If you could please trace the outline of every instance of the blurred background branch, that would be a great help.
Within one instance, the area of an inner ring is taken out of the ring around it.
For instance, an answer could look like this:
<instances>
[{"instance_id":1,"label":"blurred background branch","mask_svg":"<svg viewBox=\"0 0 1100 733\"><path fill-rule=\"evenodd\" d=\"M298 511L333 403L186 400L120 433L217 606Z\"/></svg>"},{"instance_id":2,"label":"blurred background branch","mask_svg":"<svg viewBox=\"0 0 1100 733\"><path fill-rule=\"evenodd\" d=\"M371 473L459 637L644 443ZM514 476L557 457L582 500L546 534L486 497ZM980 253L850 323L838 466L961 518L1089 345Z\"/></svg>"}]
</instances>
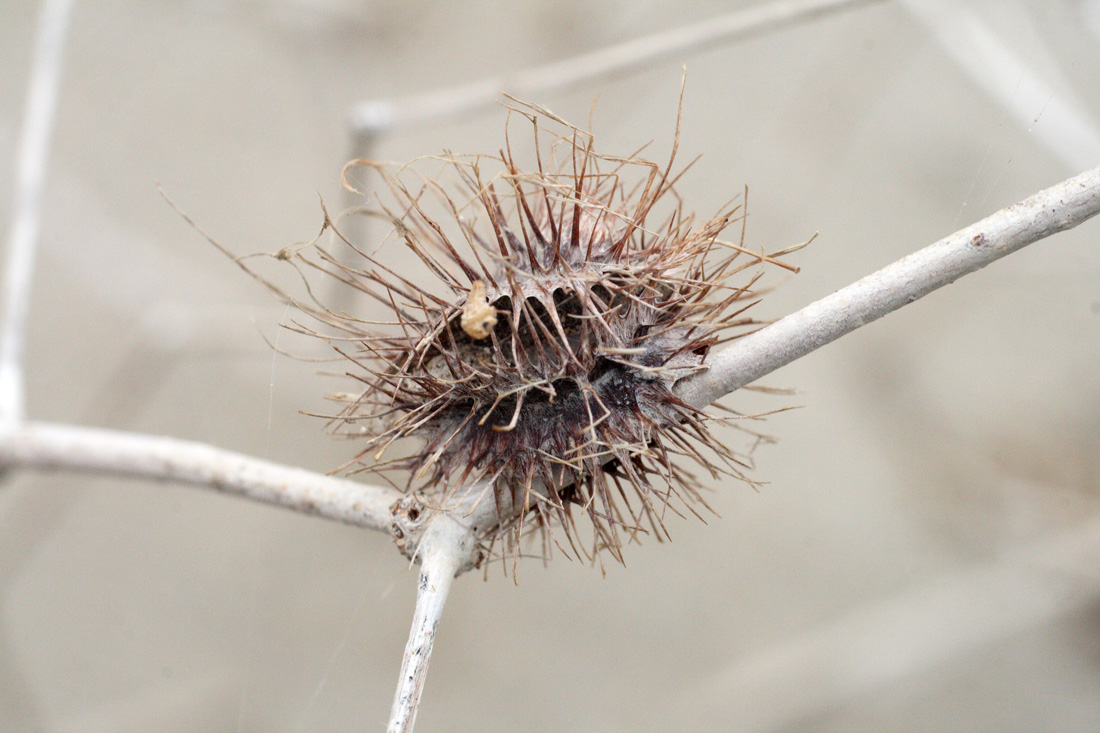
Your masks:
<instances>
[{"instance_id":1,"label":"blurred background branch","mask_svg":"<svg viewBox=\"0 0 1100 733\"><path fill-rule=\"evenodd\" d=\"M60 84L61 70L72 0L48 0L43 3L39 20L18 153L3 280L3 308L0 312L0 427L6 430L24 418L24 393L23 364L27 315L31 302L31 286L40 227L43 191L49 158L51 136Z\"/></svg>"}]
</instances>

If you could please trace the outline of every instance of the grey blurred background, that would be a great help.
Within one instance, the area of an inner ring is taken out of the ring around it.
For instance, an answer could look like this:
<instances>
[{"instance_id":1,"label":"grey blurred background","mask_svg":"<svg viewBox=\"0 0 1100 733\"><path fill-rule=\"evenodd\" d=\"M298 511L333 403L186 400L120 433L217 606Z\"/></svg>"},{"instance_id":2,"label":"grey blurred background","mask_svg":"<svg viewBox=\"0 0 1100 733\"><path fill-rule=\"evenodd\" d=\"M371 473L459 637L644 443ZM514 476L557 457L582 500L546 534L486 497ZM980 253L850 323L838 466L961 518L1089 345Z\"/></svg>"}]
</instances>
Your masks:
<instances>
[{"instance_id":1,"label":"grey blurred background","mask_svg":"<svg viewBox=\"0 0 1100 733\"><path fill-rule=\"evenodd\" d=\"M796 388L796 397L733 396L731 406L760 410L797 406L762 426L779 441L754 453L763 490L719 484L710 500L722 518L672 521L673 543L635 546L605 574L576 561L522 562L518 587L497 568L457 582L442 624L419 721L422 731L904 730L1095 730L1100 701L1100 223L1094 222L1018 253L769 377L768 386ZM348 114L358 100L398 97L504 74L753 5L749 2L424 2L328 0L240 0L236 2L76 2L65 61L30 324L28 406L32 418L180 436L323 472L343 462L353 446L329 440L302 410L319 410L332 382L268 347L287 311L193 232L156 193L156 181L211 234L237 252L273 251L313 237L321 221L317 193L338 209L340 168L350 154ZM679 187L688 205L706 216L749 185L748 244L775 249L821 235L792 260L803 268L759 306L758 317L776 318L1002 207L1100 162L1100 3L1093 0L890 1L658 63L640 73L589 82L535 99L568 119L591 122L600 152L627 154L652 139L655 159L669 152L682 65L687 64L680 160L703 156ZM16 474L0 489L0 729L15 731L255 731L376 730L384 728L414 600L415 576L385 536L193 489L85 476ZM8 222L17 127L22 113L39 3L5 0L0 16L0 225ZM373 154L393 161L441 151L494 151L501 146L504 114L497 109L385 135Z\"/></svg>"}]
</instances>

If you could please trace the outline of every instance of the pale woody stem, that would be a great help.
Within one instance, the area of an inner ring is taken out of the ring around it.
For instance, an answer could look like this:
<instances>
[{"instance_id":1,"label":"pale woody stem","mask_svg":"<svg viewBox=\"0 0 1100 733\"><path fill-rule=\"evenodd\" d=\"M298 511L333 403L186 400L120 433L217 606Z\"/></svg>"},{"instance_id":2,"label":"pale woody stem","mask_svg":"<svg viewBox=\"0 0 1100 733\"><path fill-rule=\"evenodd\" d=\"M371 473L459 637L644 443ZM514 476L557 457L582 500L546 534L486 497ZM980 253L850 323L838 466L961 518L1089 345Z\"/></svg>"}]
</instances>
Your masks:
<instances>
[{"instance_id":1,"label":"pale woody stem","mask_svg":"<svg viewBox=\"0 0 1100 733\"><path fill-rule=\"evenodd\" d=\"M676 384L678 396L701 408L838 338L1034 242L1073 227L1100 213L1100 166L1043 191L916 252L752 334L739 339L724 350L708 358L708 370Z\"/></svg>"},{"instance_id":2,"label":"pale woody stem","mask_svg":"<svg viewBox=\"0 0 1100 733\"><path fill-rule=\"evenodd\" d=\"M47 470L66 470L187 483L375 530L388 531L391 523L390 506L402 496L396 490L372 486L273 463L199 443L170 438L75 426L30 422L0 435L0 467Z\"/></svg>"}]
</instances>

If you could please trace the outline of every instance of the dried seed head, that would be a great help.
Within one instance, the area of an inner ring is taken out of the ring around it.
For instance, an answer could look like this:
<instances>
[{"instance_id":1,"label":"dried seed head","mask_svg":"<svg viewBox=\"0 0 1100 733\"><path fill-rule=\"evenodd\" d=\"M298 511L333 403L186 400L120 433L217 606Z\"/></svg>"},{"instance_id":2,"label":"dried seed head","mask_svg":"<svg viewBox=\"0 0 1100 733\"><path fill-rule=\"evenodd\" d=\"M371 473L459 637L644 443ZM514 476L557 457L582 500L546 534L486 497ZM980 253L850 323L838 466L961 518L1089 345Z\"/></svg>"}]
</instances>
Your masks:
<instances>
[{"instance_id":1,"label":"dried seed head","mask_svg":"<svg viewBox=\"0 0 1100 733\"><path fill-rule=\"evenodd\" d=\"M710 473L741 476L745 462L712 437L707 416L675 397L675 381L701 369L707 354L728 329L751 325L745 315L762 262L774 260L718 238L740 208L735 206L698 226L682 209L673 188L672 164L596 155L591 135L538 108L512 109L528 119L535 131L533 167L520 167L509 145L497 156L447 156L440 159L468 194L463 200L432 177L409 182L414 168L391 169L367 160L351 162L380 171L394 200L380 212L393 224L393 239L415 256L438 283L417 281L390 256L357 250L364 264L357 270L322 252L322 261L314 264L386 305L396 319L384 333L369 331L364 322L323 310L320 318L343 333L332 341L365 386L334 418L334 431L367 438L354 463L375 471L390 445L407 436L422 439L423 447L412 456L381 465L407 470L406 490L440 498L475 481L486 481L500 504L522 507L521 516L504 519L491 541L502 536L510 549L525 528L561 526L572 554L593 557L605 548L619 558L622 541L640 533L665 535L665 511L704 505L697 480L681 461L685 457ZM579 533L579 516L588 517L594 532Z\"/></svg>"}]
</instances>

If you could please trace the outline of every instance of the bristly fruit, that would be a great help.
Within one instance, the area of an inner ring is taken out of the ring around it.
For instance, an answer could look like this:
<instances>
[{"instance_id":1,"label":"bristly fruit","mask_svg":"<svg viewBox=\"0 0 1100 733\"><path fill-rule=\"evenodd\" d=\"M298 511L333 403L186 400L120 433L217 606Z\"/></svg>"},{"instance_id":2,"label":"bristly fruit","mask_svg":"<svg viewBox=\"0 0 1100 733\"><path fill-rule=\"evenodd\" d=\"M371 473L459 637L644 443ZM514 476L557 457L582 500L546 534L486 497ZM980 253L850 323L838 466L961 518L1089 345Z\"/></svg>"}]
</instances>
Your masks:
<instances>
[{"instance_id":1,"label":"bristly fruit","mask_svg":"<svg viewBox=\"0 0 1100 733\"><path fill-rule=\"evenodd\" d=\"M497 156L446 156L442 159L468 195L459 201L433 178L404 183L409 174L364 159L352 162L381 172L396 203L381 208L394 227L394 238L421 262L443 288L414 281L392 257L356 249L365 264L352 268L327 255L318 266L387 305L396 318L386 332L328 311L325 320L339 319L343 335L333 344L354 363L354 376L365 385L334 418L336 432L367 438L354 462L373 471L390 445L404 437L422 438L423 449L384 467L407 470L406 490L442 500L457 488L484 481L500 504L521 507L520 515L503 520L491 541L503 536L511 549L524 528L561 526L573 555L593 557L604 548L621 560L621 542L642 533L663 536L665 511L704 505L696 478L679 460L686 457L711 473L743 477L744 461L711 436L706 415L676 398L675 381L704 368L705 357L727 329L753 324L743 313L758 295L752 290L762 262L782 263L718 238L741 208L734 206L698 226L683 210L672 185L683 172L671 173L676 141L668 164L597 155L592 136L538 107L513 108L532 123L535 139L532 168L522 169L508 144ZM577 516L588 517L594 533L578 532Z\"/></svg>"}]
</instances>

